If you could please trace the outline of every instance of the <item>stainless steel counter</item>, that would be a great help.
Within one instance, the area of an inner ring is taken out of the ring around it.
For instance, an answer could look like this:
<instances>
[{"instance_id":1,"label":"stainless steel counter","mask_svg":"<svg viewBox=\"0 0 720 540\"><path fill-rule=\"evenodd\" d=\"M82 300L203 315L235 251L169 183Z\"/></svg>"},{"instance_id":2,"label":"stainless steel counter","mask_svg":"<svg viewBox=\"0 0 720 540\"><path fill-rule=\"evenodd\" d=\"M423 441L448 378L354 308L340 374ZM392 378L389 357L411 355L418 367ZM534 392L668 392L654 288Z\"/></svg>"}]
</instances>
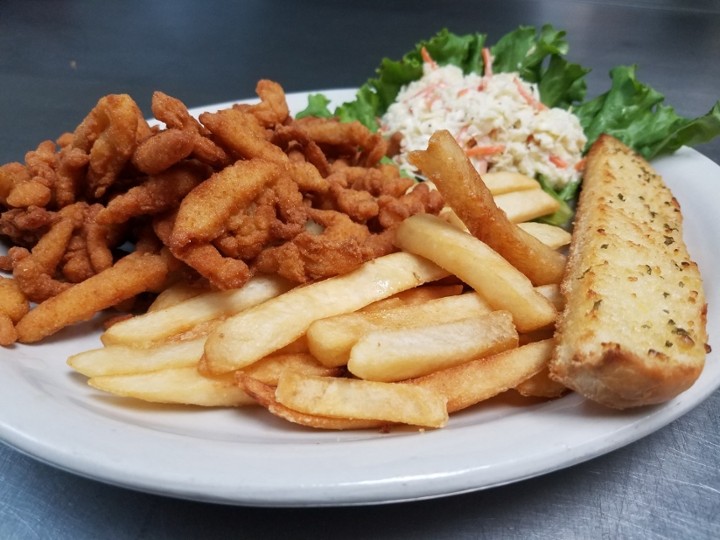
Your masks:
<instances>
[{"instance_id":1,"label":"stainless steel counter","mask_svg":"<svg viewBox=\"0 0 720 540\"><path fill-rule=\"evenodd\" d=\"M174 1L98 3L87 0L6 0L0 4L0 163L17 160L41 141L75 127L102 94L129 92L149 116L150 95L157 88L182 99L189 107L252 96L258 78L277 79L288 92L357 86L370 76L382 56L397 57L444 26L457 33L487 32L491 41L522 24L539 26L548 23L568 31L571 59L594 68L588 80L590 96L608 88L607 70L618 64L638 64L638 77L662 92L679 113L689 116L706 112L720 96L720 3L716 0L618 0L606 1L520 0L431 2L423 0L334 2L329 0ZM710 398L670 425L635 443L579 465L511 485L434 500L366 507L282 509L222 506L139 493L76 476L34 460L0 443L0 538L506 538L720 538L720 390ZM696 148L720 163L720 140Z\"/></svg>"}]
</instances>

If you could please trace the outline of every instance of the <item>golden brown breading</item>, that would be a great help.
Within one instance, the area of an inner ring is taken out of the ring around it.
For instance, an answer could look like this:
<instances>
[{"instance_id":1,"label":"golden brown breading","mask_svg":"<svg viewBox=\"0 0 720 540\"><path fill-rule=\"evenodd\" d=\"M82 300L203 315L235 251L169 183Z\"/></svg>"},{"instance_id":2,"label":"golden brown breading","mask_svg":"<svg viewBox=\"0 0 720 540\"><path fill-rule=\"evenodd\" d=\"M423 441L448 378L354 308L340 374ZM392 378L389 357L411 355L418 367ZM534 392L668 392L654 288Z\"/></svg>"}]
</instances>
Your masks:
<instances>
[{"instance_id":1,"label":"golden brown breading","mask_svg":"<svg viewBox=\"0 0 720 540\"><path fill-rule=\"evenodd\" d=\"M173 128L169 128L165 130L159 131L138 144L131 158L133 164L140 171L149 175L154 175L164 171L190 155L194 148L194 138L192 134L184 130Z\"/></svg>"},{"instance_id":2,"label":"golden brown breading","mask_svg":"<svg viewBox=\"0 0 720 540\"><path fill-rule=\"evenodd\" d=\"M144 132L139 126L145 123L139 108L132 98L125 94L114 94L102 97L93 109L77 128L74 133L73 146L89 154L89 166L87 174L87 189L89 195L96 198L101 197L114 182L130 159L138 143L138 132Z\"/></svg>"}]
</instances>

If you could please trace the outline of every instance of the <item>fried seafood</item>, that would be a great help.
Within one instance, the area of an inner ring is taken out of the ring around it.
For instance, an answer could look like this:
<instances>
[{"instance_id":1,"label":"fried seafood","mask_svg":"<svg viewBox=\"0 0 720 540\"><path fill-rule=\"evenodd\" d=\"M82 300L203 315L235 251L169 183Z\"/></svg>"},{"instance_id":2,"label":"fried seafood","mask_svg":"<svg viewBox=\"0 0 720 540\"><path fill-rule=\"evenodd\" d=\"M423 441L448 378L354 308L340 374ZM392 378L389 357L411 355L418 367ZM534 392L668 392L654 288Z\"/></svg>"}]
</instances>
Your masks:
<instances>
[{"instance_id":1,"label":"fried seafood","mask_svg":"<svg viewBox=\"0 0 720 540\"><path fill-rule=\"evenodd\" d=\"M195 138L185 130L170 128L152 135L139 144L132 156L132 163L141 172L150 175L161 173L172 166L190 155L194 148Z\"/></svg>"},{"instance_id":2,"label":"fried seafood","mask_svg":"<svg viewBox=\"0 0 720 540\"><path fill-rule=\"evenodd\" d=\"M15 342L17 338L17 333L14 325L29 311L29 303L26 297L20 289L16 281L10 278L0 276L0 345L5 346L9 345Z\"/></svg>"},{"instance_id":3,"label":"fried seafood","mask_svg":"<svg viewBox=\"0 0 720 540\"><path fill-rule=\"evenodd\" d=\"M142 292L158 289L164 282L168 271L167 262L159 255L134 253L122 258L113 266L80 283L66 289L57 295L41 303L26 314L16 325L19 340L26 343L36 342L66 326L89 319L98 312L134 297Z\"/></svg>"},{"instance_id":4,"label":"fried seafood","mask_svg":"<svg viewBox=\"0 0 720 540\"><path fill-rule=\"evenodd\" d=\"M288 156L278 147L271 143L265 129L255 116L250 113L238 108L231 108L212 113L204 113L200 115L200 121L210 131L212 136L223 148L227 148L232 156L236 159L252 159L257 158L280 163L288 162Z\"/></svg>"},{"instance_id":5,"label":"fried seafood","mask_svg":"<svg viewBox=\"0 0 720 540\"><path fill-rule=\"evenodd\" d=\"M148 177L143 183L131 188L127 192L119 194L111 199L96 216L96 222L101 224L124 223L132 218L147 215L155 215L175 209L190 191L210 176L212 169L201 163L190 160L186 160Z\"/></svg>"},{"instance_id":6,"label":"fried seafood","mask_svg":"<svg viewBox=\"0 0 720 540\"><path fill-rule=\"evenodd\" d=\"M150 134L150 129L133 99L125 94L104 96L74 132L72 146L89 154L89 165L86 177L86 189L93 198L101 197L116 180L132 156L138 144L138 134L142 140Z\"/></svg>"},{"instance_id":7,"label":"fried seafood","mask_svg":"<svg viewBox=\"0 0 720 540\"><path fill-rule=\"evenodd\" d=\"M190 135L193 141L193 149L191 155L199 160L212 166L218 168L228 165L231 161L225 151L216 144L208 137L209 133L189 112L182 101L156 90L152 97L152 111L157 120L164 122L168 129L178 129Z\"/></svg>"},{"instance_id":8,"label":"fried seafood","mask_svg":"<svg viewBox=\"0 0 720 540\"><path fill-rule=\"evenodd\" d=\"M396 167L380 164L388 143L357 122L342 123L334 119L292 118L281 85L264 79L255 87L259 100L193 116L182 101L161 92L153 93L151 107L158 124L150 126L131 97L120 93L102 97L74 131L41 143L20 162L0 166L0 235L11 243L7 255L0 256L0 270L11 272L14 285L26 300L39 304L20 318L0 314L0 337L3 343L36 341L107 308L127 309L136 295L182 281L198 282L219 290L240 288L256 274L275 274L300 284L349 272L367 261L397 250L393 242L395 229L401 220L416 213L438 213L443 206L441 194L400 175Z\"/></svg>"},{"instance_id":9,"label":"fried seafood","mask_svg":"<svg viewBox=\"0 0 720 540\"><path fill-rule=\"evenodd\" d=\"M194 189L185 197L180 205L169 241L171 247L178 250L191 243L199 243L211 241L224 232L229 218L234 214L251 203L263 190L281 174L281 168L273 162L260 159L240 161L216 173Z\"/></svg>"}]
</instances>

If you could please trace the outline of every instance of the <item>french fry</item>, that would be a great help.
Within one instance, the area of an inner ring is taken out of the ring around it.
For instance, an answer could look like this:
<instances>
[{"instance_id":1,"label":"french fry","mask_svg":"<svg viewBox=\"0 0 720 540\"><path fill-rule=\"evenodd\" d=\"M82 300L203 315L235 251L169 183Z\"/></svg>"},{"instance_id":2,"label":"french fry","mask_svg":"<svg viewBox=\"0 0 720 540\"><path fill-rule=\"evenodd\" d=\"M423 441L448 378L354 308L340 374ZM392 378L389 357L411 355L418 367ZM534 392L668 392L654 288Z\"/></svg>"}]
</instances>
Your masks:
<instances>
[{"instance_id":1,"label":"french fry","mask_svg":"<svg viewBox=\"0 0 720 540\"><path fill-rule=\"evenodd\" d=\"M560 203L550 195L544 191L540 190L524 190L501 194L494 197L494 201L498 208L504 212L508 220L516 224L532 220L547 215L551 214L560 208Z\"/></svg>"},{"instance_id":2,"label":"french fry","mask_svg":"<svg viewBox=\"0 0 720 540\"><path fill-rule=\"evenodd\" d=\"M175 368L196 366L203 353L205 339L194 339L194 340L174 342L159 344L150 348L135 348L122 345L113 345L81 352L68 357L67 364L77 371L88 377L94 377L115 375L136 374Z\"/></svg>"},{"instance_id":3,"label":"french fry","mask_svg":"<svg viewBox=\"0 0 720 540\"><path fill-rule=\"evenodd\" d=\"M401 383L389 383L340 378L305 376L291 372L284 372L279 379L275 394L278 402L294 410L308 414L331 417L382 421L437 428L445 425L448 420L445 398L429 389L416 385Z\"/></svg>"},{"instance_id":4,"label":"french fry","mask_svg":"<svg viewBox=\"0 0 720 540\"><path fill-rule=\"evenodd\" d=\"M234 314L261 303L290 289L291 285L286 281L277 277L262 276L253 278L245 285L238 289L204 293L169 307L141 315L116 323L103 333L100 340L105 344L124 344L139 347L146 347L204 322Z\"/></svg>"},{"instance_id":5,"label":"french fry","mask_svg":"<svg viewBox=\"0 0 720 540\"><path fill-rule=\"evenodd\" d=\"M447 206L446 205L437 216L457 228L465 232L469 232L467 227L453 209Z\"/></svg>"},{"instance_id":6,"label":"french fry","mask_svg":"<svg viewBox=\"0 0 720 540\"><path fill-rule=\"evenodd\" d=\"M554 343L552 339L532 343L485 358L472 361L432 373L408 382L422 387L447 397L447 408L450 413L466 408L515 387L545 369L552 354Z\"/></svg>"},{"instance_id":7,"label":"french fry","mask_svg":"<svg viewBox=\"0 0 720 540\"><path fill-rule=\"evenodd\" d=\"M66 326L92 318L99 311L113 306L142 292L155 289L162 285L168 270L166 261L159 255L135 253L123 257L112 266L62 292L38 305L27 313L16 325L19 341L26 343L36 342L56 332Z\"/></svg>"},{"instance_id":8,"label":"french fry","mask_svg":"<svg viewBox=\"0 0 720 540\"><path fill-rule=\"evenodd\" d=\"M521 173L505 171L499 171L495 172L488 172L481 175L483 181L490 191L494 196L506 193L525 190L541 189L539 182Z\"/></svg>"},{"instance_id":9,"label":"french fry","mask_svg":"<svg viewBox=\"0 0 720 540\"><path fill-rule=\"evenodd\" d=\"M527 332L538 329L553 323L557 313L550 301L536 291L528 278L497 253L480 240L456 228L439 218L426 214L419 214L402 221L396 232L396 244L404 250L427 258L457 276L479 293L490 305L493 309L503 309L511 312L519 332Z\"/></svg>"},{"instance_id":10,"label":"french fry","mask_svg":"<svg viewBox=\"0 0 720 540\"><path fill-rule=\"evenodd\" d=\"M561 293L559 284L550 284L536 287L535 290L545 297L551 302L558 312L563 309L564 303L564 299Z\"/></svg>"},{"instance_id":11,"label":"french fry","mask_svg":"<svg viewBox=\"0 0 720 540\"><path fill-rule=\"evenodd\" d=\"M508 311L496 311L488 314L427 326L389 330L375 330L361 337L352 348L347 366L350 372L361 379L385 382L392 382L417 377L472 360L498 353L518 346L518 335Z\"/></svg>"},{"instance_id":12,"label":"french fry","mask_svg":"<svg viewBox=\"0 0 720 540\"><path fill-rule=\"evenodd\" d=\"M463 284L452 284L450 285L426 285L403 291L392 296L372 303L360 309L359 311L366 312L383 310L397 307L424 303L430 300L460 294L463 290Z\"/></svg>"},{"instance_id":13,"label":"french fry","mask_svg":"<svg viewBox=\"0 0 720 540\"><path fill-rule=\"evenodd\" d=\"M264 358L250 365L242 370L245 375L269 385L276 386L281 375L284 371L289 370L299 373L310 375L330 377L331 376L339 376L342 371L338 368L327 367L321 364L311 355L307 353L298 353L294 354L274 354Z\"/></svg>"},{"instance_id":14,"label":"french fry","mask_svg":"<svg viewBox=\"0 0 720 540\"><path fill-rule=\"evenodd\" d=\"M208 376L200 374L195 367L183 367L137 374L104 376L89 378L88 384L97 389L121 396L134 398L149 402L217 407L242 406L254 403L253 399L237 386L234 376L230 374L219 376Z\"/></svg>"},{"instance_id":15,"label":"french fry","mask_svg":"<svg viewBox=\"0 0 720 540\"><path fill-rule=\"evenodd\" d=\"M275 386L270 385L246 375L241 371L237 371L236 376L239 387L275 416L279 417L296 424L317 429L336 430L345 430L381 428L389 422L374 420L362 420L351 418L335 418L303 413L287 407L278 402L275 396Z\"/></svg>"},{"instance_id":16,"label":"french fry","mask_svg":"<svg viewBox=\"0 0 720 540\"><path fill-rule=\"evenodd\" d=\"M163 340L157 341L150 344L146 343L145 346L153 347L160 344L174 342L194 340L200 338L206 338L208 334L224 320L224 316L219 318L208 320L197 324L189 329L185 330L180 333L169 336ZM135 343L128 346L139 348L143 348L139 344Z\"/></svg>"},{"instance_id":17,"label":"french fry","mask_svg":"<svg viewBox=\"0 0 720 540\"><path fill-rule=\"evenodd\" d=\"M408 253L398 252L369 261L350 273L296 288L227 319L208 335L205 350L205 368L214 373L222 373L243 368L279 349L303 335L315 320L357 310L371 303L397 293L446 276L447 272L427 260Z\"/></svg>"},{"instance_id":18,"label":"french fry","mask_svg":"<svg viewBox=\"0 0 720 540\"><path fill-rule=\"evenodd\" d=\"M432 325L441 322L455 321L464 318L486 314L493 310L476 292L434 299L420 304L404 305L388 309L356 312L323 319L313 322L306 333L309 351L325 366L340 366L348 363L351 348L362 336L372 331L380 329L393 329Z\"/></svg>"},{"instance_id":19,"label":"french fry","mask_svg":"<svg viewBox=\"0 0 720 540\"><path fill-rule=\"evenodd\" d=\"M411 152L410 161L431 179L445 199L447 205L451 207L472 234L489 245L529 278L536 285L560 282L565 268L565 256L547 246L509 220L503 211L498 208L493 196L463 151L448 131L438 131L431 137L427 150ZM533 195L537 195L537 190L528 190Z\"/></svg>"},{"instance_id":20,"label":"french fry","mask_svg":"<svg viewBox=\"0 0 720 540\"><path fill-rule=\"evenodd\" d=\"M571 238L571 233L560 227L541 222L527 221L529 222L519 223L518 227L536 238L552 249L557 249L569 245Z\"/></svg>"},{"instance_id":21,"label":"french fry","mask_svg":"<svg viewBox=\"0 0 720 540\"><path fill-rule=\"evenodd\" d=\"M272 354L288 354L309 353L309 349L306 335L301 335L301 336L287 345L277 350Z\"/></svg>"},{"instance_id":22,"label":"french fry","mask_svg":"<svg viewBox=\"0 0 720 540\"><path fill-rule=\"evenodd\" d=\"M555 381L549 377L549 369L546 367L538 373L517 385L514 390L526 397L551 398L556 398L561 396L570 390L561 383Z\"/></svg>"},{"instance_id":23,"label":"french fry","mask_svg":"<svg viewBox=\"0 0 720 540\"><path fill-rule=\"evenodd\" d=\"M183 301L195 297L210 290L204 289L187 284L183 282L179 282L172 285L160 292L148 308L147 312L157 311L178 304Z\"/></svg>"}]
</instances>

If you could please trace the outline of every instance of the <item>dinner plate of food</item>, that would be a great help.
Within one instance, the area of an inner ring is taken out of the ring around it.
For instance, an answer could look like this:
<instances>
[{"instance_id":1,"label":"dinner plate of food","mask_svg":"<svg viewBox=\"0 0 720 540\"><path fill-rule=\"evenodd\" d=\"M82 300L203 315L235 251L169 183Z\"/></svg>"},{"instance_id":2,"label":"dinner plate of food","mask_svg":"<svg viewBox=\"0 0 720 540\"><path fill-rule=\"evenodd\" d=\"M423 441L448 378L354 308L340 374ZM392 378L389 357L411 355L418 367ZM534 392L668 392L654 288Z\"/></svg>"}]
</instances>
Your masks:
<instances>
[{"instance_id":1,"label":"dinner plate of food","mask_svg":"<svg viewBox=\"0 0 720 540\"><path fill-rule=\"evenodd\" d=\"M398 428L327 431L298 426L271 415L262 407L219 408L149 403L106 394L89 386L85 377L73 371L65 361L74 354L101 347L102 322L97 318L71 326L37 344L18 344L3 351L0 431L4 442L37 459L83 476L132 489L185 498L235 504L287 506L361 504L422 499L472 491L515 482L576 464L624 446L663 427L698 405L720 386L720 372L715 352L709 352L704 370L693 386L668 402L619 412L591 402L572 392L554 400L524 398L510 391L453 415L443 429ZM676 195L684 212L685 239L703 274L708 300L708 328L717 325L717 256L711 242L720 232L712 218L720 177L720 167L696 151L684 147L676 153L652 162ZM307 93L287 95L291 110L300 110L306 103ZM353 97L351 89L323 92L336 103ZM220 110L228 103L202 109Z\"/></svg>"},{"instance_id":2,"label":"dinner plate of food","mask_svg":"<svg viewBox=\"0 0 720 540\"><path fill-rule=\"evenodd\" d=\"M188 109L179 99L156 91L149 121L126 94L104 95L75 130L0 168L0 229L6 242L0 255L0 340L4 345L0 367L0 439L23 453L75 474L135 490L196 500L259 506L361 505L434 498L513 483L586 461L640 439L687 413L720 387L720 368L707 331L718 323L714 208L720 177L720 166L678 140L696 132L709 117L676 120L669 131L638 139L624 136L613 92L572 108L583 71L556 56L565 36L545 26L541 36L557 44L538 56L533 29L522 28L489 48L480 34L458 38L443 32L417 48L410 82L393 90L393 104L382 104L383 75L361 88L286 94L278 82L260 80L255 98ZM472 69L457 61L458 39L466 46ZM614 81L634 79L633 68L617 68ZM440 67L448 46L457 65ZM539 66L546 55L554 55L546 72ZM529 50L518 61L518 45Z\"/></svg>"}]
</instances>

